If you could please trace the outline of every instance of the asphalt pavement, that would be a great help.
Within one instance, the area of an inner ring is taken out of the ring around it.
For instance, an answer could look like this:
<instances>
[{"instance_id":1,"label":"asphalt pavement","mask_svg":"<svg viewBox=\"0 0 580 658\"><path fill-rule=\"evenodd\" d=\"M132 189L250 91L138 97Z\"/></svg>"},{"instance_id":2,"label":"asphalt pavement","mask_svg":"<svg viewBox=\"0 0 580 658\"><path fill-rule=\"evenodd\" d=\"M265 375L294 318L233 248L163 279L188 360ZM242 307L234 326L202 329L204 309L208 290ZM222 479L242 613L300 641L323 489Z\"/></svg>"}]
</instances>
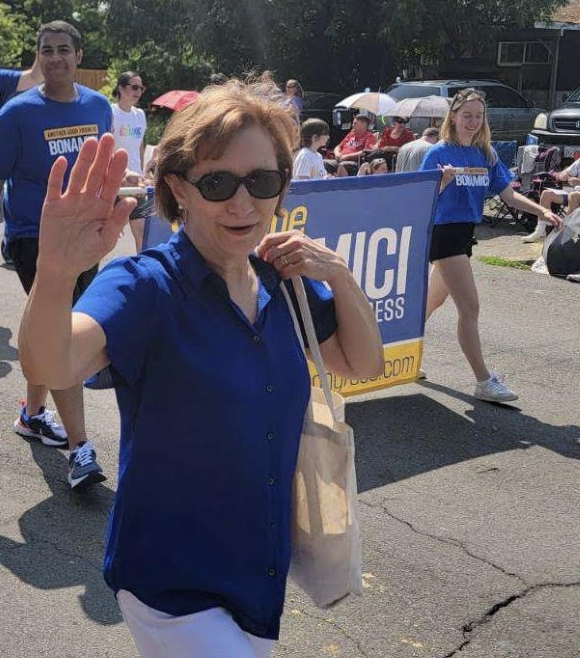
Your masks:
<instances>
[{"instance_id":1,"label":"asphalt pavement","mask_svg":"<svg viewBox=\"0 0 580 658\"><path fill-rule=\"evenodd\" d=\"M293 585L289 585L281 637L274 658L451 658L576 658L580 657L580 417L578 399L580 384L580 286L563 281L474 262L482 303L481 331L488 363L509 374L508 383L522 396L516 406L499 406L473 400L471 375L458 349L455 334L456 313L451 303L439 310L427 327L425 365L429 378L423 383L394 388L348 403L347 418L355 430L364 552L364 596L351 598L332 610L318 610ZM101 577L104 532L115 489L119 418L112 392L86 392L87 425L109 480L79 495L68 491L65 453L19 438L11 429L25 388L15 343L24 297L14 272L0 267L0 565L0 654L1 658L96 657L134 658L138 655L114 599ZM119 244L118 253L130 252L132 244L128 233Z\"/></svg>"}]
</instances>

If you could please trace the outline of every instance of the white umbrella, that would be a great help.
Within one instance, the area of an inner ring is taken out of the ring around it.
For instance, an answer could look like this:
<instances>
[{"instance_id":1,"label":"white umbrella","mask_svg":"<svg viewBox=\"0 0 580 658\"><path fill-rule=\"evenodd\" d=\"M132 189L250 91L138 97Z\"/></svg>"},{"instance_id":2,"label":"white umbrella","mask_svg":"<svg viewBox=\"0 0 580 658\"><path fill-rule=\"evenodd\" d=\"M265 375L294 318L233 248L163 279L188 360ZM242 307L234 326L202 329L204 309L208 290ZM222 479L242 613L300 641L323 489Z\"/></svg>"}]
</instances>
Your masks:
<instances>
[{"instance_id":1,"label":"white umbrella","mask_svg":"<svg viewBox=\"0 0 580 658\"><path fill-rule=\"evenodd\" d=\"M364 109L378 116L385 114L389 108L397 103L390 95L377 92L362 92L350 96L337 103L335 107L354 108Z\"/></svg>"},{"instance_id":2,"label":"white umbrella","mask_svg":"<svg viewBox=\"0 0 580 658\"><path fill-rule=\"evenodd\" d=\"M406 118L439 118L443 117L447 114L452 99L440 96L432 95L422 97L403 99L390 107L385 114L388 116L398 116Z\"/></svg>"}]
</instances>

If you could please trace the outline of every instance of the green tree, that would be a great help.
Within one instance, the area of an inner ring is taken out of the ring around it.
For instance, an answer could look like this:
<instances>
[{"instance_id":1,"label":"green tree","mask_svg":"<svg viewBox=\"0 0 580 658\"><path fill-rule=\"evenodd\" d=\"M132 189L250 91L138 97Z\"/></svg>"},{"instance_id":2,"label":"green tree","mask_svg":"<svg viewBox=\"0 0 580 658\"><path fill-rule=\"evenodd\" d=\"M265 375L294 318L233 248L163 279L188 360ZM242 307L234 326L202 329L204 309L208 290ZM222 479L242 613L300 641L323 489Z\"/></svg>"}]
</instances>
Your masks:
<instances>
[{"instance_id":1,"label":"green tree","mask_svg":"<svg viewBox=\"0 0 580 658\"><path fill-rule=\"evenodd\" d=\"M458 58L468 49L476 52L486 48L498 34L508 29L533 27L535 21L548 20L555 9L567 4L568 0L393 0L383 3L383 13L380 23L380 36L395 48L403 59L423 55L451 60Z\"/></svg>"},{"instance_id":2,"label":"green tree","mask_svg":"<svg viewBox=\"0 0 580 658\"><path fill-rule=\"evenodd\" d=\"M110 52L114 54L110 61L109 78L112 83L123 70L136 70L142 75L148 87L144 101L149 101L157 95L174 88L199 89L205 85L213 69L213 63L209 56L201 56L190 37L192 17L191 0L111 0L106 19L106 30L109 36Z\"/></svg>"},{"instance_id":3,"label":"green tree","mask_svg":"<svg viewBox=\"0 0 580 658\"><path fill-rule=\"evenodd\" d=\"M4 3L0 3L0 65L4 67L20 67L22 64L22 57L27 41L27 31L23 17L12 11L10 7Z\"/></svg>"}]
</instances>

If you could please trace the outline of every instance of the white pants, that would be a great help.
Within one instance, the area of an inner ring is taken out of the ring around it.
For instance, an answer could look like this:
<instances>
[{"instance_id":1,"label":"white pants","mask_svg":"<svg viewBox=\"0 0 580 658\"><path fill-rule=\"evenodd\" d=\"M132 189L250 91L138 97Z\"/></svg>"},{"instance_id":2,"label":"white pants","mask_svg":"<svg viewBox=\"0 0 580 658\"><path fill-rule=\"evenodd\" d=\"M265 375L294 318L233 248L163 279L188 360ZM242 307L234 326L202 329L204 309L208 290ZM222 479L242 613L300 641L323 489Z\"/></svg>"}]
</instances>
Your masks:
<instances>
[{"instance_id":1,"label":"white pants","mask_svg":"<svg viewBox=\"0 0 580 658\"><path fill-rule=\"evenodd\" d=\"M176 617L149 607L140 601L132 594L125 590L120 590L116 598L142 658L268 658L274 645L274 641L260 638L245 632L237 625L228 611L222 608L214 608L197 613Z\"/></svg>"}]
</instances>

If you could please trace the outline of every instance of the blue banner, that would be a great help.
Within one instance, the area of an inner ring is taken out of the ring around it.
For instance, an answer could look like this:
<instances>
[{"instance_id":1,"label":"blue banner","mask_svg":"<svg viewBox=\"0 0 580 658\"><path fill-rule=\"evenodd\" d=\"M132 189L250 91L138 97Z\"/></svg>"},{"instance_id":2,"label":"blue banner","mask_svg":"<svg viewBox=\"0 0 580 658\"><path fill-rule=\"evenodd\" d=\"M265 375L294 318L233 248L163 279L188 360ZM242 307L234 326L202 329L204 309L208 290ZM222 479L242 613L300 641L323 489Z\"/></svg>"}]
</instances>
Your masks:
<instances>
[{"instance_id":1,"label":"blue banner","mask_svg":"<svg viewBox=\"0 0 580 658\"><path fill-rule=\"evenodd\" d=\"M346 396L412 381L417 378L422 355L432 217L440 183L440 171L421 172L293 182L284 202L281 215L272 219L272 231L298 229L334 250L344 259L371 303L383 338L385 366L382 376L366 380L354 380L330 375L333 388ZM149 247L167 240L171 233L171 225L155 216L147 221L144 246Z\"/></svg>"}]
</instances>

